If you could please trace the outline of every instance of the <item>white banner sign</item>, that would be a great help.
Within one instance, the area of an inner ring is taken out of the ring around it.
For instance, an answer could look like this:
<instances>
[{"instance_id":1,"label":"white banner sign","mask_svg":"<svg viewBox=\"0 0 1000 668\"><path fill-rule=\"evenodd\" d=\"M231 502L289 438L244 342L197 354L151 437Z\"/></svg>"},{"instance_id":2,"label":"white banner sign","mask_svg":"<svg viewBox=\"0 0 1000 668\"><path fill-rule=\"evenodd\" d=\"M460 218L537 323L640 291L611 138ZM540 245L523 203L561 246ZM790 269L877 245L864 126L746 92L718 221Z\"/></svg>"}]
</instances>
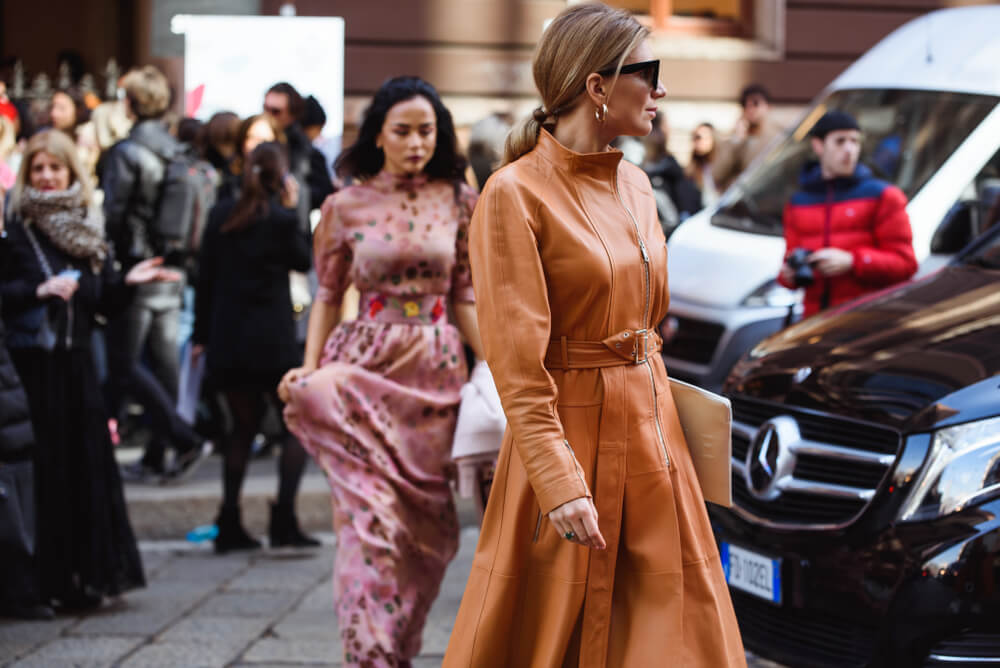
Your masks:
<instances>
[{"instance_id":1,"label":"white banner sign","mask_svg":"<svg viewBox=\"0 0 1000 668\"><path fill-rule=\"evenodd\" d=\"M343 133L344 22L342 18L316 17L177 15L172 19L171 30L185 35L185 83L186 107L191 115L204 120L219 111L231 111L243 118L261 112L265 92L275 83L285 81L292 84L304 97L312 93L328 114L323 136L336 137Z\"/></svg>"}]
</instances>

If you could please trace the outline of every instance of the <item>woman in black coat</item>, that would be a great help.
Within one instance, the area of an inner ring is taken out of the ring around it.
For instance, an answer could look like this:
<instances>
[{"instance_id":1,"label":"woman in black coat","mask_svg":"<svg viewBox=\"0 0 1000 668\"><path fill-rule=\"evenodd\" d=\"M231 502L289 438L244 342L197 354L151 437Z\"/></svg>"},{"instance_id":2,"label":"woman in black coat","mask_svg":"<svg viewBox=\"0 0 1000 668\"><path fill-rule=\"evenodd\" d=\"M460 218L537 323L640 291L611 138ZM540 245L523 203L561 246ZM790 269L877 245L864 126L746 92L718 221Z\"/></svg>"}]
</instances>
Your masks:
<instances>
[{"instance_id":1,"label":"woman in black coat","mask_svg":"<svg viewBox=\"0 0 1000 668\"><path fill-rule=\"evenodd\" d=\"M288 173L287 160L282 146L269 141L256 147L247 158L239 200L223 200L213 210L201 245L199 282L196 293L196 317L193 335L194 355L207 354L206 367L213 387L222 393L235 423L224 447L223 502L217 519L218 533L214 544L217 552L261 547L259 542L247 534L240 520L239 499L254 436L268 402L277 402L276 388L286 370L301 365L302 355L296 336L287 272L310 269L310 240L300 227L295 209L299 191ZM307 455L297 440L285 430L279 468L278 502L272 506L269 536L270 546L313 546L319 543L301 533L295 516L294 503Z\"/></svg>"},{"instance_id":2,"label":"woman in black coat","mask_svg":"<svg viewBox=\"0 0 1000 668\"><path fill-rule=\"evenodd\" d=\"M8 348L27 395L36 442L33 455L37 517L37 564L43 597L71 610L98 606L102 599L145 584L141 562L127 512L90 345L96 314L111 316L124 308L131 296L131 285L147 282L180 280L179 274L158 267L163 260L157 257L135 265L123 279L117 270L105 237L102 214L93 204L88 180L82 174L73 142L59 131L42 131L29 140L11 200L11 214L7 222L8 245L0 271L0 291Z\"/></svg>"},{"instance_id":3,"label":"woman in black coat","mask_svg":"<svg viewBox=\"0 0 1000 668\"><path fill-rule=\"evenodd\" d=\"M42 603L33 556L34 552L35 523L32 456L34 449L34 436L27 397L5 345L5 332L0 318L0 474L0 540L0 564L5 564L0 571L0 615L32 619L50 619L55 614L50 607ZM7 245L2 216L0 216L0 263L4 262Z\"/></svg>"}]
</instances>

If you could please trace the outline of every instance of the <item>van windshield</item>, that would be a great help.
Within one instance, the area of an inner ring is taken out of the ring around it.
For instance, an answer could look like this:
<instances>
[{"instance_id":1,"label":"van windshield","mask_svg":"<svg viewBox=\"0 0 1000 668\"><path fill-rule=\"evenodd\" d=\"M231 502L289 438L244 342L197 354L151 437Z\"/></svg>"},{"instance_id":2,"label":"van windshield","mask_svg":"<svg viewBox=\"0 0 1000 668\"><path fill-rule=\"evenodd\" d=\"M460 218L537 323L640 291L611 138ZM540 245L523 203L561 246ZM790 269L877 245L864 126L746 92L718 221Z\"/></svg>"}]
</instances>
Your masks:
<instances>
[{"instance_id":1,"label":"van windshield","mask_svg":"<svg viewBox=\"0 0 1000 668\"><path fill-rule=\"evenodd\" d=\"M829 109L845 110L856 118L864 133L861 162L871 168L876 176L896 184L911 199L997 104L998 98L991 96L931 91L864 89L835 91L814 109L794 131L768 152L752 175L742 179L727 192L712 220L713 225L763 234L782 236L782 214L784 206L798 186L799 175L804 163L816 159L805 136L816 120Z\"/></svg>"}]
</instances>

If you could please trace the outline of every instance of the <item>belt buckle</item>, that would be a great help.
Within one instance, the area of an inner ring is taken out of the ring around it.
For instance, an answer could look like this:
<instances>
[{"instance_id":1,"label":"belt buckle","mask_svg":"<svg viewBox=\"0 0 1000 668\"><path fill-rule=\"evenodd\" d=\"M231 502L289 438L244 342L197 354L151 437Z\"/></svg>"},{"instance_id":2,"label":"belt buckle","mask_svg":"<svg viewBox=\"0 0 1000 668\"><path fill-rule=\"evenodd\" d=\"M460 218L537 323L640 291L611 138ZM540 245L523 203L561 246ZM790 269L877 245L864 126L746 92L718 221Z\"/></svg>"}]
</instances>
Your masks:
<instances>
[{"instance_id":1,"label":"belt buckle","mask_svg":"<svg viewBox=\"0 0 1000 668\"><path fill-rule=\"evenodd\" d=\"M641 364L647 361L648 357L648 341L649 333L647 329L634 330L635 342L633 360L635 365ZM641 358L640 355L640 345L641 347Z\"/></svg>"}]
</instances>

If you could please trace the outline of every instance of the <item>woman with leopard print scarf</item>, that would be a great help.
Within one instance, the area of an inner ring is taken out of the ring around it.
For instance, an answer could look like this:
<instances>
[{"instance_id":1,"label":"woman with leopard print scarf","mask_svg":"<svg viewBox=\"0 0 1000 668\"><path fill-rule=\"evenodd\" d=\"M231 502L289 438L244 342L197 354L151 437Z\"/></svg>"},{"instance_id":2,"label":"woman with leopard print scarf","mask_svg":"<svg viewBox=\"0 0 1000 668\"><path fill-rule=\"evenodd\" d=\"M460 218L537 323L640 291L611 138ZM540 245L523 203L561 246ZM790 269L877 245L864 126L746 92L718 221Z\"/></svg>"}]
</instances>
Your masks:
<instances>
[{"instance_id":1,"label":"woman with leopard print scarf","mask_svg":"<svg viewBox=\"0 0 1000 668\"><path fill-rule=\"evenodd\" d=\"M96 314L110 315L127 306L133 285L144 282L179 280L177 273L160 268L158 258L138 264L123 278L118 272L104 234L103 216L93 204L91 187L80 168L74 143L59 131L43 131L30 139L13 191L7 225L7 239L0 264L0 291L3 317L9 333L6 342L27 395L35 435L36 563L44 601L66 609L96 608L104 598L145 584L142 566L127 513L90 345Z\"/></svg>"}]
</instances>

